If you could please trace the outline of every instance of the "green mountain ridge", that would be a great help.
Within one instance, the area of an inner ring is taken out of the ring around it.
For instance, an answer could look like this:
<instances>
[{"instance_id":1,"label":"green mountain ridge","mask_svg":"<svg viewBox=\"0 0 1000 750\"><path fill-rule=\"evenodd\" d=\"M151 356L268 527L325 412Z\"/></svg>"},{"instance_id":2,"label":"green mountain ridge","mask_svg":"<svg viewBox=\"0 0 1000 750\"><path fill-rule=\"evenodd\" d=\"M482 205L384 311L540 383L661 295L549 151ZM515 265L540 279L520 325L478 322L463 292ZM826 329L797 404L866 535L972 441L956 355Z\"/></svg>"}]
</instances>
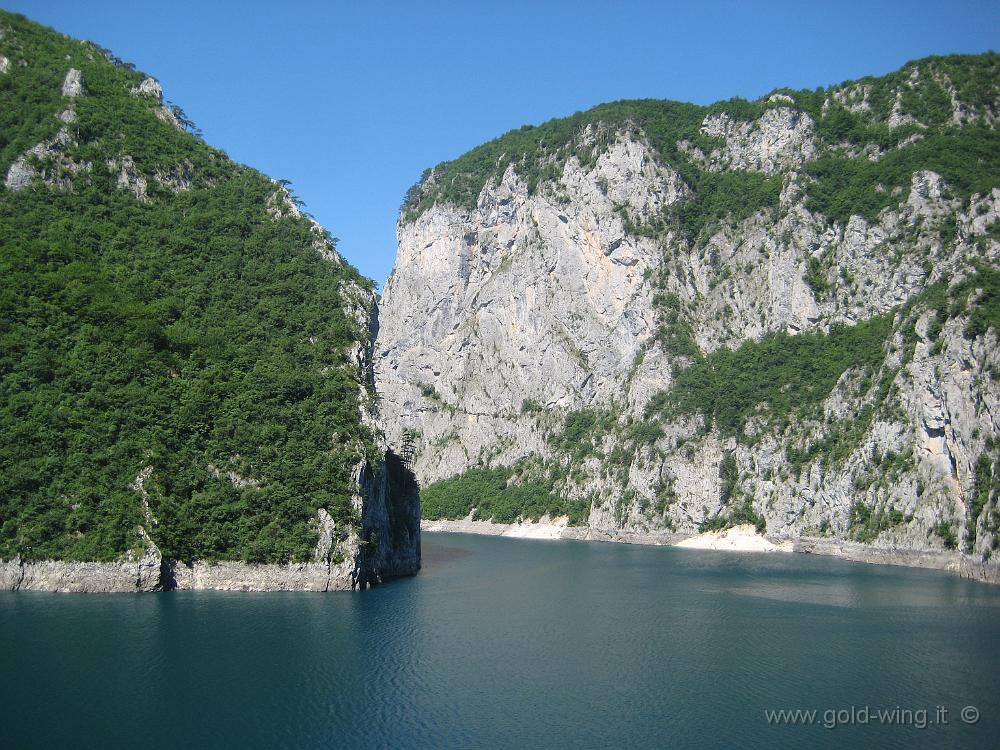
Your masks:
<instances>
[{"instance_id":1,"label":"green mountain ridge","mask_svg":"<svg viewBox=\"0 0 1000 750\"><path fill-rule=\"evenodd\" d=\"M677 170L694 194L694 201L663 221L680 225L694 237L703 226L728 215L741 219L763 207L776 205L781 182L742 169L722 176L703 168L690 156L692 148L708 153L722 144L722 139L706 134L701 125L706 118L722 114L741 122L752 122L768 110L787 106L814 119L819 142L830 150L808 169L816 184L810 191L810 207L834 219L847 220L852 210L870 218L890 202L893 187L908 187L909 175L918 169L932 169L943 175L965 198L989 185L1000 168L1000 142L993 127L968 128L960 145L953 144L952 96L967 106L970 114L993 112L1000 90L1000 54L991 51L981 55L933 56L909 62L899 70L881 77L872 76L817 90L778 89L752 102L738 97L705 106L669 100L646 99L609 102L566 117L516 129L426 171L419 182L408 191L401 210L402 222L412 222L438 201L472 209L486 181L497 181L512 164L533 193L539 185L556 181L567 159L575 156L584 166L593 162L624 127L642 135L664 163ZM889 156L875 164L855 153L871 146L888 152ZM864 90L864 110L840 95ZM882 183L887 190L873 198L864 187ZM897 98L901 126L889 127ZM908 143L916 135L923 143ZM975 162L963 158L974 152Z\"/></svg>"},{"instance_id":2,"label":"green mountain ridge","mask_svg":"<svg viewBox=\"0 0 1000 750\"><path fill-rule=\"evenodd\" d=\"M0 52L9 62L0 78L0 168L9 178L0 192L0 522L0 559L113 560L142 544L140 525L167 559L278 562L309 559L318 538L317 509L329 511L341 535L358 522L352 468L367 455L378 461L374 432L362 423L359 407L372 385L355 361L355 348L370 346L367 319L374 286L338 257L329 235L301 214L281 185L202 142L179 109L163 106L156 83L92 43L72 39L13 14L0 11Z\"/></svg>"}]
</instances>

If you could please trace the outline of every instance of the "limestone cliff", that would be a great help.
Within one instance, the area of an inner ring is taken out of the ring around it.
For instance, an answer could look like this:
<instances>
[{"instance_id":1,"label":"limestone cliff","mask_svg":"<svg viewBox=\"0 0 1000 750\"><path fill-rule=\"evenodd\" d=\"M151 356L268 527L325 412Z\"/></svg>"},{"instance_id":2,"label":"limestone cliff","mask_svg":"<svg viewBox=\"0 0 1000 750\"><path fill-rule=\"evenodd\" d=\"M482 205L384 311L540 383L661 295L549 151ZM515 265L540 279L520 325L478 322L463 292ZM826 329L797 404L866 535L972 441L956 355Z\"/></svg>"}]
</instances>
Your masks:
<instances>
[{"instance_id":1,"label":"limestone cliff","mask_svg":"<svg viewBox=\"0 0 1000 750\"><path fill-rule=\"evenodd\" d=\"M1000 358L997 335L999 166L997 162L998 58L992 55L922 59L889 76L809 92L782 90L755 102L735 100L705 108L668 102L620 102L509 134L428 172L407 197L398 226L398 257L381 302L376 370L381 406L394 446L411 440L426 498L460 496L456 477L498 477L507 488L544 487L565 506L526 509L523 518L582 507L582 536L664 538L750 521L773 537L938 556L954 568L962 552L984 578L996 542ZM490 516L460 498L451 506L424 502L431 516ZM485 467L504 472L467 474Z\"/></svg>"}]
</instances>

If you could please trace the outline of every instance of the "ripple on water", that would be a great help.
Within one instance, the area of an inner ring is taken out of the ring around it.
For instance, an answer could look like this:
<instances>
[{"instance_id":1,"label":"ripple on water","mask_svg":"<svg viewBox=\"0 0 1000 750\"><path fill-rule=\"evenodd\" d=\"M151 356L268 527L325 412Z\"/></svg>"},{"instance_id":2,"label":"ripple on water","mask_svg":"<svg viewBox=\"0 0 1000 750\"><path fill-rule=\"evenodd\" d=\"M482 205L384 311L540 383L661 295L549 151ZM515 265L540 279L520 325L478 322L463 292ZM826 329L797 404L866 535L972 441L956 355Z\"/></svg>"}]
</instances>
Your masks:
<instances>
[{"instance_id":1,"label":"ripple on water","mask_svg":"<svg viewBox=\"0 0 1000 750\"><path fill-rule=\"evenodd\" d=\"M1000 590L930 571L878 567L801 555L746 555L580 542L556 542L424 534L424 572L368 592L330 595L185 592L159 596L0 595L0 675L0 704L6 709L0 744L7 746L127 745L140 735L146 748L212 745L247 747L628 747L807 746L989 747L1000 732L1000 693L997 689ZM974 727L953 726L937 730L839 728L835 731L766 726L763 708L836 708L859 704L918 707L978 705L984 718Z\"/></svg>"}]
</instances>

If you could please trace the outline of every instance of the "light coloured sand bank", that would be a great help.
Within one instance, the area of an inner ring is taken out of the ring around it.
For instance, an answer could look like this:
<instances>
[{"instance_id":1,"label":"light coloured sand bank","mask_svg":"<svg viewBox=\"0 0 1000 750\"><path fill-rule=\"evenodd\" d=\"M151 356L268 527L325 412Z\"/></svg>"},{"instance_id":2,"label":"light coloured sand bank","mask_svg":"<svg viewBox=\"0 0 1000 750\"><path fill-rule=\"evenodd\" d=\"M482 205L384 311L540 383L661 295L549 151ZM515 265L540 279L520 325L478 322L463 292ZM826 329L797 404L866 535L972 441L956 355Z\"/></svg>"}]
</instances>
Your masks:
<instances>
[{"instance_id":1,"label":"light coloured sand bank","mask_svg":"<svg viewBox=\"0 0 1000 750\"><path fill-rule=\"evenodd\" d=\"M703 533L679 542L675 546L686 548L737 551L770 552L776 551L793 552L793 546L791 542L785 542L778 544L774 544L758 533L752 524L744 524L721 531Z\"/></svg>"},{"instance_id":2,"label":"light coloured sand bank","mask_svg":"<svg viewBox=\"0 0 1000 750\"><path fill-rule=\"evenodd\" d=\"M426 531L456 532L520 538L541 539L559 539L568 525L568 516L550 518L546 515L536 521L523 521L516 523L495 523L491 521L473 520L469 518L457 520L421 520L421 530Z\"/></svg>"}]
</instances>

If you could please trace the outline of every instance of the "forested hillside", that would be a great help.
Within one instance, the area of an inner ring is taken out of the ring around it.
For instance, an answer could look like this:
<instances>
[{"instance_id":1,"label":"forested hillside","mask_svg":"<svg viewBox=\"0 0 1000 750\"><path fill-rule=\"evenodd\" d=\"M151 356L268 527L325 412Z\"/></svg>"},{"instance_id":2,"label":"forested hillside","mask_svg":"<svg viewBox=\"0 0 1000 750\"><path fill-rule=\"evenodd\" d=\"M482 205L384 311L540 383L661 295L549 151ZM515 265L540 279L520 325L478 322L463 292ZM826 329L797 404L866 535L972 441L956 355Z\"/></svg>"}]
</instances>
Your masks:
<instances>
[{"instance_id":1,"label":"forested hillside","mask_svg":"<svg viewBox=\"0 0 1000 750\"><path fill-rule=\"evenodd\" d=\"M357 354L368 347L372 285L337 256L333 239L300 211L283 186L206 144L179 107L163 105L159 84L92 43L74 40L7 12L0 12L0 171L7 179L0 191L0 539L0 558L106 560L117 558L150 537L167 559L224 559L269 562L307 559L318 541L317 510L326 508L343 534L357 518L351 472L360 459L375 452L374 434L362 422L358 401L368 398L370 383Z\"/></svg>"}]
</instances>

